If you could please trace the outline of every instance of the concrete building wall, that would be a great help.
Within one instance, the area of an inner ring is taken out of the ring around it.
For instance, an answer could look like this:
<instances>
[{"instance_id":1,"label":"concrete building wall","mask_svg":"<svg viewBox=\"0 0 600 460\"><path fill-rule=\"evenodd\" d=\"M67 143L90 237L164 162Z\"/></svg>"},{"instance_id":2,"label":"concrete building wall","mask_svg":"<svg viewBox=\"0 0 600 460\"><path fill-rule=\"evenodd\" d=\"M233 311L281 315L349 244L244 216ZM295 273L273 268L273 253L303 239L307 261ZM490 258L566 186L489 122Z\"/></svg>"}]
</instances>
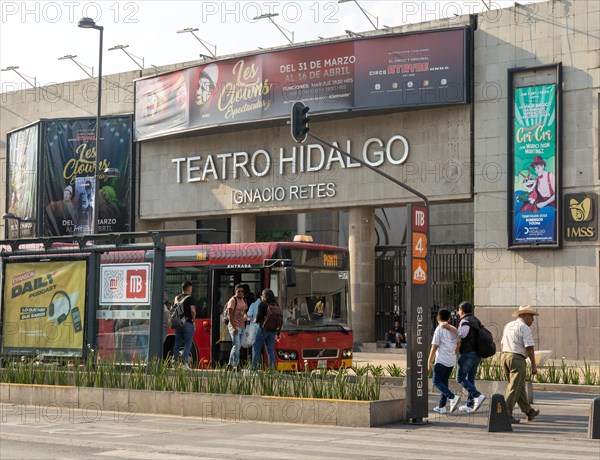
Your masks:
<instances>
[{"instance_id":1,"label":"concrete building wall","mask_svg":"<svg viewBox=\"0 0 600 460\"><path fill-rule=\"evenodd\" d=\"M475 185L474 225L475 243L475 302L478 316L483 320L500 326L510 319L510 313L521 304L528 303L540 309L541 315L536 318L537 348L554 350L555 357L596 359L600 358L600 242L564 242L561 249L534 249L508 250L507 185L513 171L508 171L507 141L508 69L563 62L563 108L562 192L600 192L598 130L600 79L600 3L595 0L573 2L551 1L534 5L526 5L480 15L478 29L475 35ZM543 72L526 74L520 83L527 85L543 83Z\"/></svg>"},{"instance_id":2,"label":"concrete building wall","mask_svg":"<svg viewBox=\"0 0 600 460\"><path fill-rule=\"evenodd\" d=\"M280 126L193 137L174 140L147 141L142 143L140 166L140 220L176 219L182 216L204 218L230 214L306 211L351 207L359 203L366 206L397 206L416 200L411 194L363 166L351 167L340 166L339 156L309 140L300 148L291 139L288 126L282 121ZM366 143L374 137L387 144L394 136L402 136L407 140L409 152L405 162L398 164L385 160L379 169L426 193L431 200L440 202L471 199L470 175L462 174L470 168L470 110L467 105L441 108L311 123L311 130L346 149L349 141L351 154L362 159ZM233 155L243 151L251 158L257 150L267 153L258 155L256 169L260 172L268 170L266 175L259 176L251 171L251 160L247 166L250 174L247 178L242 170L233 166ZM308 187L312 184L332 184L334 192L313 190L304 195L293 192L294 187ZM397 140L389 147L396 162L403 157L404 145L401 140ZM238 203L236 193L260 192L263 197ZM386 149L374 141L366 148L371 158ZM289 162L280 170L280 156L287 158L296 157L298 170L294 172ZM325 160L323 167L308 173L308 162L314 166L319 164L323 153ZM209 156L214 162L214 169L204 175ZM275 189L282 190L281 199L272 199ZM268 155L272 163L268 169L263 163ZM230 154L225 163L218 156L223 154ZM304 161L304 173L300 169L300 161Z\"/></svg>"},{"instance_id":3,"label":"concrete building wall","mask_svg":"<svg viewBox=\"0 0 600 460\"><path fill-rule=\"evenodd\" d=\"M561 249L508 250L507 209L508 160L507 151L507 69L563 62L563 112L562 192L600 192L599 123L600 79L600 3L596 0L552 1L478 14L475 34L473 124L470 105L371 115L333 121L315 120L311 128L325 138L345 143L348 138L356 148L373 136L387 140L395 133L407 137L411 151L404 165L382 165L382 170L413 186L432 198L431 237L433 243L475 243L475 302L480 319L495 325L498 334L518 304L529 303L542 310L536 324L537 348L554 350L556 357L600 359L600 242L563 242ZM137 230L194 227L196 219L240 215L232 225L236 239L247 239L245 216L257 215L257 229L262 215L348 211L359 205L365 209L386 208L389 212L390 245L403 241L402 206L413 197L364 168L324 170L294 178L274 174L264 178L275 186L305 185L325 180L336 184L336 196L315 200L301 199L271 204L232 204L232 190L244 187L256 188L257 178L177 183L175 158L243 151L293 149L288 127L283 121L258 129L234 129L202 136L145 142L141 148L135 184L139 200ZM0 93L0 167L6 171L6 133L44 118L96 116L96 79L89 79L46 87ZM141 75L137 71L103 77L103 115L133 113L133 80ZM320 229L322 238L333 237L336 228L345 233L346 242L363 232L376 244L372 234L342 212L339 225L337 217ZM397 27L391 32L410 32L469 25L469 16ZM370 289L370 274L363 268L361 295L353 291L354 299L367 303L363 294ZM0 187L0 210L5 211L5 178ZM165 71L198 63L181 63L160 69ZM356 246L362 257L355 262L363 265L366 249ZM354 222L356 235L345 229ZM192 242L188 236L173 244ZM360 332L369 339L370 330Z\"/></svg>"}]
</instances>

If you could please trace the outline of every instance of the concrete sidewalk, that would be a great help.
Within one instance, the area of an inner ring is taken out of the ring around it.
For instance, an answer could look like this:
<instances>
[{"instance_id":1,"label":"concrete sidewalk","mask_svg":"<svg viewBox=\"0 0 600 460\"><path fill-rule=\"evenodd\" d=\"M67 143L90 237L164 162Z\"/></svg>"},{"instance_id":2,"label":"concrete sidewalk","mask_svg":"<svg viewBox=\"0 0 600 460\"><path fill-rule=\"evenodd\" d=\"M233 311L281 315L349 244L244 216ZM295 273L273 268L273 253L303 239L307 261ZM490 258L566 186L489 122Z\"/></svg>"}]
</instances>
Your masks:
<instances>
[{"instance_id":1,"label":"concrete sidewalk","mask_svg":"<svg viewBox=\"0 0 600 460\"><path fill-rule=\"evenodd\" d=\"M394 424L379 428L337 427L335 411L327 410L328 424L317 426L276 423L239 422L230 418L223 420L188 417L151 416L133 413L126 407L106 412L73 410L56 413L56 408L24 407L18 412L12 405L0 405L2 440L0 444L0 458L21 459L47 459L68 458L73 460L114 459L221 459L242 458L267 460L296 459L327 460L336 459L351 460L405 458L424 460L504 459L521 458L546 460L553 459L599 460L600 456L600 441L587 438L587 426L591 398L580 395L544 393L535 405L542 412L535 421L521 423L513 427L513 432L489 433L486 428L490 408L486 401L481 410L474 414L429 415L429 423L425 425ZM435 398L430 395L430 407L434 406Z\"/></svg>"}]
</instances>

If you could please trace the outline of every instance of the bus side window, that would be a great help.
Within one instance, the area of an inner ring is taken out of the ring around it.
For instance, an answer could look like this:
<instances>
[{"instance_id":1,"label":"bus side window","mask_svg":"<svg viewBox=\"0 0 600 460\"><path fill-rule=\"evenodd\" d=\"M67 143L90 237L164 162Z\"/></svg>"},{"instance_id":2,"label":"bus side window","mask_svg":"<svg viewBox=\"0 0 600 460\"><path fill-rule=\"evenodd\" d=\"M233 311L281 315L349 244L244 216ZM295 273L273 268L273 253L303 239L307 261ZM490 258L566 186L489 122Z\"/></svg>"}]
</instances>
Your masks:
<instances>
[{"instance_id":1,"label":"bus side window","mask_svg":"<svg viewBox=\"0 0 600 460\"><path fill-rule=\"evenodd\" d=\"M203 297L199 299L198 298L196 308L197 306L197 318L210 318L210 312L208 307L208 303L206 297Z\"/></svg>"}]
</instances>

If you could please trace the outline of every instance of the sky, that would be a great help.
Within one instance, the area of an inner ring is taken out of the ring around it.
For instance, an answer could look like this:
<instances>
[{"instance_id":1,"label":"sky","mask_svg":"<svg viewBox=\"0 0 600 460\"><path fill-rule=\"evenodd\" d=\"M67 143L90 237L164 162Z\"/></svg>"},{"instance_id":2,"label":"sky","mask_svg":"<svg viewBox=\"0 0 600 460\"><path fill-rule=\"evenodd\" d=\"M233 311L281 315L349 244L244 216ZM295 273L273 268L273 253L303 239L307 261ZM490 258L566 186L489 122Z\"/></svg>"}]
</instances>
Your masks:
<instances>
[{"instance_id":1,"label":"sky","mask_svg":"<svg viewBox=\"0 0 600 460\"><path fill-rule=\"evenodd\" d=\"M415 1L393 0L373 1L363 0L340 3L336 0L265 1L168 1L149 0L127 1L104 0L100 1L19 1L3 0L0 4L0 69L17 66L16 71L6 70L0 72L0 93L30 88L29 83L37 86L89 78L71 59L58 59L70 55L88 72L97 77L99 37L98 30L79 28L77 24L82 17L90 17L103 27L103 75L140 69L136 63L146 68L195 60L216 50L217 57L286 45L292 40L296 43L343 35L347 29L358 33L374 29L371 21L379 28L479 12L486 9L485 2L494 10L514 5L513 1ZM176 33L185 28L197 28L196 36L208 43L208 50L190 33ZM279 14L271 19L283 29L279 29L267 19L255 20L256 16L267 13ZM108 50L119 45L128 45L127 51L133 55L133 60L122 49Z\"/></svg>"}]
</instances>

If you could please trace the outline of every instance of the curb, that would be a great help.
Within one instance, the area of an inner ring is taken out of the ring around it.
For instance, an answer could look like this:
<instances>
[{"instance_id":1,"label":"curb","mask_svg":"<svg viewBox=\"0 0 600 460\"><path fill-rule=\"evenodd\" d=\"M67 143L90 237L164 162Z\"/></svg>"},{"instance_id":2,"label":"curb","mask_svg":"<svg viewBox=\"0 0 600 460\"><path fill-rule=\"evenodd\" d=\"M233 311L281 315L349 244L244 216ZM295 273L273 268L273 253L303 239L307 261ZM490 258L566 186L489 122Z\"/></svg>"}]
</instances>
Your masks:
<instances>
[{"instance_id":1,"label":"curb","mask_svg":"<svg viewBox=\"0 0 600 460\"><path fill-rule=\"evenodd\" d=\"M588 394L600 396L600 386L594 385L584 385L562 384L540 383L533 383L533 391L555 392L576 393L584 394Z\"/></svg>"},{"instance_id":2,"label":"curb","mask_svg":"<svg viewBox=\"0 0 600 460\"><path fill-rule=\"evenodd\" d=\"M0 403L27 406L63 407L108 411L121 410L130 414L141 413L161 415L187 416L226 421L237 421L304 424L305 425L326 425L346 427L372 427L404 422L406 413L406 399L390 399L375 401L364 401L313 399L195 393L186 393L163 391L132 390L83 387L60 387L44 385L25 385L0 383Z\"/></svg>"}]
</instances>

